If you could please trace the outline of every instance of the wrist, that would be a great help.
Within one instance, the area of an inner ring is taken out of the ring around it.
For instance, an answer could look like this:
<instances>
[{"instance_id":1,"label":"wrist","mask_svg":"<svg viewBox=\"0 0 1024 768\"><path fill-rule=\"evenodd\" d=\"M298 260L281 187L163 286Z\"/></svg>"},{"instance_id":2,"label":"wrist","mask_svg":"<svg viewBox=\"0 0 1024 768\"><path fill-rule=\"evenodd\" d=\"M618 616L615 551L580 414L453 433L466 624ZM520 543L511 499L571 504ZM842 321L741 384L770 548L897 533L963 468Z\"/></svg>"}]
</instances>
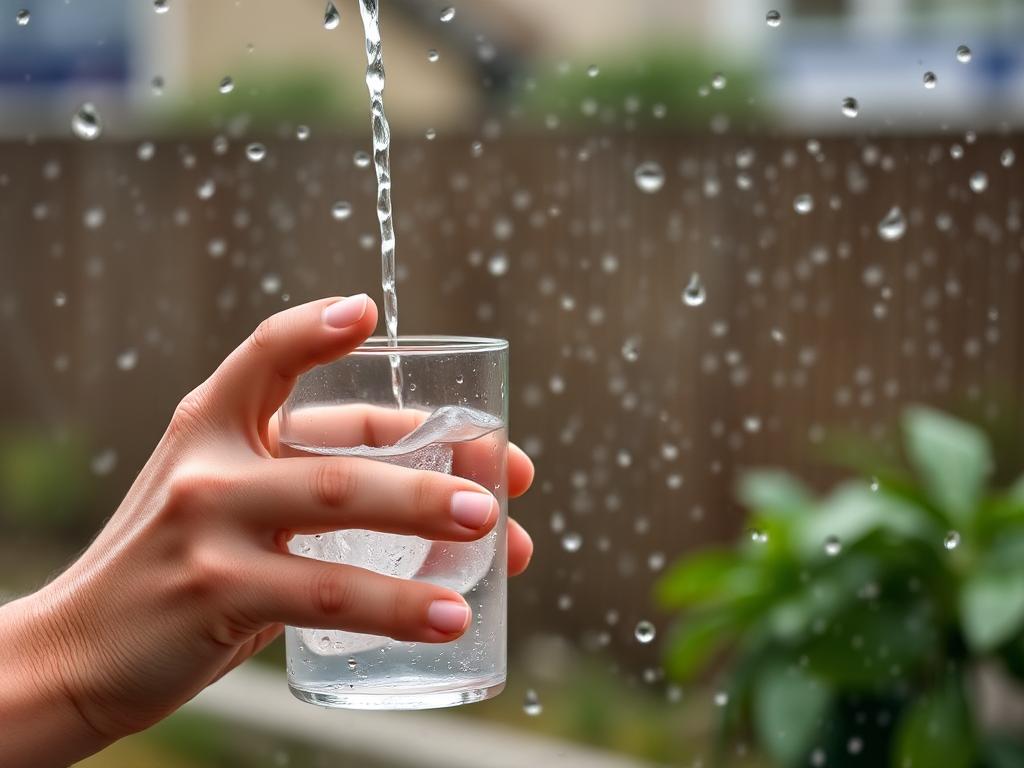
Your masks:
<instances>
[{"instance_id":1,"label":"wrist","mask_svg":"<svg viewBox=\"0 0 1024 768\"><path fill-rule=\"evenodd\" d=\"M0 607L0 677L5 683L0 689L0 754L9 768L52 766L65 766L100 750L113 741L97 730L82 713L82 703L68 684L69 671L82 662L66 644L73 634L59 619L43 590Z\"/></svg>"}]
</instances>

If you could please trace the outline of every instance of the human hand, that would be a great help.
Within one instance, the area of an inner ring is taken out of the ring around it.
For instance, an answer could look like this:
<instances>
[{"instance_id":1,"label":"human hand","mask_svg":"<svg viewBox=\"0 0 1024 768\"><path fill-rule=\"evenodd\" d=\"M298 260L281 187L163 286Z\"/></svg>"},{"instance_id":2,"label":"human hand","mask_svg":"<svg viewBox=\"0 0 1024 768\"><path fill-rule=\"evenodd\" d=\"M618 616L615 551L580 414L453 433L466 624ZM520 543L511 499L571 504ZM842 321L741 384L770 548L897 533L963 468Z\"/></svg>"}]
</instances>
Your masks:
<instances>
[{"instance_id":1,"label":"human hand","mask_svg":"<svg viewBox=\"0 0 1024 768\"><path fill-rule=\"evenodd\" d=\"M342 300L328 299L294 307L269 318L201 385L180 402L163 437L110 521L76 563L40 591L0 608L0 678L16 671L16 694L0 692L0 715L21 716L24 734L12 735L8 720L0 731L0 752L15 765L59 765L80 758L164 718L220 676L266 646L285 624L379 634L408 641L445 642L458 638L470 623L470 610L459 593L424 582L395 579L353 567L289 555L286 544L290 535L350 527L379 529L441 540L469 541L487 534L500 514L494 496L471 480L351 457L278 458L274 415L302 372L350 352L372 332L378 319L375 304L363 295ZM518 448L508 447L508 496L522 495L532 482L533 465ZM533 544L521 526L508 521L509 573L522 572L531 556ZM356 427L372 431L373 414Z\"/></svg>"}]
</instances>

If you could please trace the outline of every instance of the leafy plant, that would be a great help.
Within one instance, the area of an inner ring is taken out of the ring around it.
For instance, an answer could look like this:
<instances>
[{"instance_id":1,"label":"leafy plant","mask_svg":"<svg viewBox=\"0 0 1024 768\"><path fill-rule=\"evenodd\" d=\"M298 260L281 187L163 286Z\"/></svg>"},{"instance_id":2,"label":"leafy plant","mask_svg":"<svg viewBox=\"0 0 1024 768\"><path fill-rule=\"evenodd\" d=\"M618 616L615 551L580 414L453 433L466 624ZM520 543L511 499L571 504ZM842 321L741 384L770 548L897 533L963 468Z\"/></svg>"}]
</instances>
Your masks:
<instances>
[{"instance_id":1,"label":"leafy plant","mask_svg":"<svg viewBox=\"0 0 1024 768\"><path fill-rule=\"evenodd\" d=\"M820 500L785 472L750 472L741 481L738 495L750 512L750 533L734 548L700 552L675 564L657 586L662 605L682 613L668 642L667 670L678 679L695 678L724 656L727 700L720 717L719 744L738 732L749 733L780 766L816 764L970 767L1024 765L1024 746L992 731L972 704L972 676L982 663L1000 665L1009 679L1024 680L1024 477L1008 488L986 490L994 464L987 436L973 426L926 407L906 409L901 423L906 465L895 465L873 477L843 482Z\"/></svg>"}]
</instances>

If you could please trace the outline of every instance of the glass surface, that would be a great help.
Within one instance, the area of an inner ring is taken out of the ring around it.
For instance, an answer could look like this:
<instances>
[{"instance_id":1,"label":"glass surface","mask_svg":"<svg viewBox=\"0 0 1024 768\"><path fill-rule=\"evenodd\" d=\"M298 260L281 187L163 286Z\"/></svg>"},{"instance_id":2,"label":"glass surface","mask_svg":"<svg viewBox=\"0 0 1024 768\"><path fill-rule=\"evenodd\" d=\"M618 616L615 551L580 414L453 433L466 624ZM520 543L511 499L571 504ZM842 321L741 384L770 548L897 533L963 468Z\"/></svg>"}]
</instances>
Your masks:
<instances>
[{"instance_id":1,"label":"glass surface","mask_svg":"<svg viewBox=\"0 0 1024 768\"><path fill-rule=\"evenodd\" d=\"M288 545L294 554L366 568L393 577L427 581L453 589L465 597L474 615L469 628L459 640L443 644L415 643L333 629L288 627L286 631L288 685L301 700L326 706L375 709L416 709L458 705L491 697L503 689L506 673L506 543L507 341L448 337L409 337L390 349L383 339L371 339L353 354L303 375L281 411L281 455L361 457L411 468L464 476L493 491L502 509L496 529L473 542L438 542L411 536L360 530L347 530L295 537ZM396 409L391 388L390 360L393 354L400 358L405 382L404 409Z\"/></svg>"}]
</instances>

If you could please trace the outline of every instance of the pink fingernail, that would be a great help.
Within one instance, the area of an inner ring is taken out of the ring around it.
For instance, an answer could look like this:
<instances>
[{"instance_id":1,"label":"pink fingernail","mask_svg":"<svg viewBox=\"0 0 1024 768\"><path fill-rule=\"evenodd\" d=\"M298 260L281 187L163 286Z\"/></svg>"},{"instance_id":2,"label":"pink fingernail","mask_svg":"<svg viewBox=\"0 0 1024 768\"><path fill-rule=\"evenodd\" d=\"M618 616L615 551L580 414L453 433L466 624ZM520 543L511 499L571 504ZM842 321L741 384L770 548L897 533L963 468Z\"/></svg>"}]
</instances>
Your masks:
<instances>
[{"instance_id":1,"label":"pink fingernail","mask_svg":"<svg viewBox=\"0 0 1024 768\"><path fill-rule=\"evenodd\" d=\"M360 320L365 314L368 298L366 294L359 294L341 300L327 307L322 314L323 321L327 326L338 329L348 327Z\"/></svg>"},{"instance_id":2,"label":"pink fingernail","mask_svg":"<svg viewBox=\"0 0 1024 768\"><path fill-rule=\"evenodd\" d=\"M471 616L470 608L464 603L451 600L435 600L428 608L428 621L432 628L441 633L448 634L460 632L468 626Z\"/></svg>"},{"instance_id":3,"label":"pink fingernail","mask_svg":"<svg viewBox=\"0 0 1024 768\"><path fill-rule=\"evenodd\" d=\"M490 494L472 491L459 491L453 494L451 501L451 516L459 524L467 528L476 529L482 528L489 520L493 506L494 499Z\"/></svg>"}]
</instances>

